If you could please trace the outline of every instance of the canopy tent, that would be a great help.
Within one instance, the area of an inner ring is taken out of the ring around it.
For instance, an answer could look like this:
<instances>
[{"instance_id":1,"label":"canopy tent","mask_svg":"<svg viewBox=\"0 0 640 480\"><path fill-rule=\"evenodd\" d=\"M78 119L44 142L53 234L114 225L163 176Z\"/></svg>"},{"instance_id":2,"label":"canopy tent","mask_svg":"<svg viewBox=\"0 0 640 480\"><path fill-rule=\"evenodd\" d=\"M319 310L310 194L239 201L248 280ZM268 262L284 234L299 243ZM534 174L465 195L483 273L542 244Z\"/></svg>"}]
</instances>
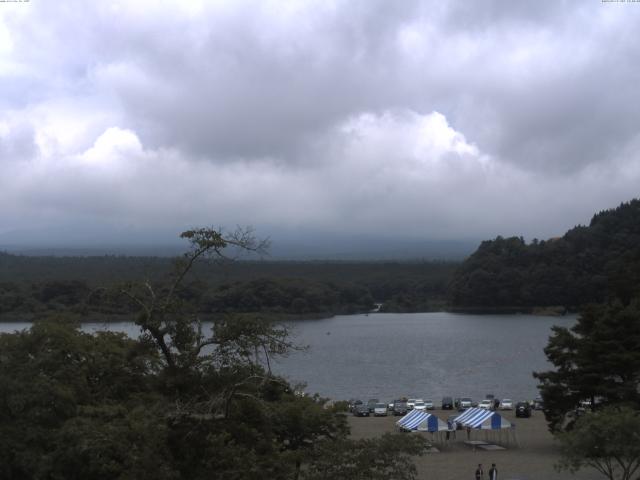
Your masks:
<instances>
[{"instance_id":1,"label":"canopy tent","mask_svg":"<svg viewBox=\"0 0 640 480\"><path fill-rule=\"evenodd\" d=\"M518 442L515 430L515 425L502 417L499 413L485 409L475 408L469 408L454 419L454 422L467 429L467 439L471 441L472 432L483 432L484 439L488 441L490 437L494 440L501 442L506 440L510 445L512 441L518 447Z\"/></svg>"},{"instance_id":2,"label":"canopy tent","mask_svg":"<svg viewBox=\"0 0 640 480\"><path fill-rule=\"evenodd\" d=\"M447 424L434 415L420 410L411 410L409 413L395 423L402 429L407 430L415 430L423 432L436 432L448 430Z\"/></svg>"},{"instance_id":3,"label":"canopy tent","mask_svg":"<svg viewBox=\"0 0 640 480\"><path fill-rule=\"evenodd\" d=\"M512 424L496 412L484 409L476 408L470 408L454 419L455 422L465 427L469 427L474 429L493 430L508 428L512 428Z\"/></svg>"}]
</instances>

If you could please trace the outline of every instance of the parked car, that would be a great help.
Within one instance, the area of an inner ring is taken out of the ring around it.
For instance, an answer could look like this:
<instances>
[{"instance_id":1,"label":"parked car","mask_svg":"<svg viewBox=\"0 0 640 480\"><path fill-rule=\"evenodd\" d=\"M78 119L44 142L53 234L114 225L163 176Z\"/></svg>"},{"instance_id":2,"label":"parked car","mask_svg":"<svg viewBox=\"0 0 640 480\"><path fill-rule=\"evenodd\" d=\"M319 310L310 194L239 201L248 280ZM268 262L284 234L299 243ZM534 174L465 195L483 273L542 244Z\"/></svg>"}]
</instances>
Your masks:
<instances>
[{"instance_id":1,"label":"parked car","mask_svg":"<svg viewBox=\"0 0 640 480\"><path fill-rule=\"evenodd\" d=\"M531 407L529 403L524 401L521 401L516 404L515 409L515 413L516 417L518 417L527 418L531 416Z\"/></svg>"},{"instance_id":2,"label":"parked car","mask_svg":"<svg viewBox=\"0 0 640 480\"><path fill-rule=\"evenodd\" d=\"M499 406L500 410L512 410L513 408L513 401L510 399L502 399Z\"/></svg>"},{"instance_id":3,"label":"parked car","mask_svg":"<svg viewBox=\"0 0 640 480\"><path fill-rule=\"evenodd\" d=\"M452 397L448 396L444 396L442 400L441 408L444 410L452 410L454 406L454 403Z\"/></svg>"},{"instance_id":4,"label":"parked car","mask_svg":"<svg viewBox=\"0 0 640 480\"><path fill-rule=\"evenodd\" d=\"M534 400L534 409L537 410L543 410L544 406L543 399L540 397L536 397Z\"/></svg>"},{"instance_id":5,"label":"parked car","mask_svg":"<svg viewBox=\"0 0 640 480\"><path fill-rule=\"evenodd\" d=\"M426 409L429 410L433 410L435 407L432 399L425 399L424 401Z\"/></svg>"},{"instance_id":6,"label":"parked car","mask_svg":"<svg viewBox=\"0 0 640 480\"><path fill-rule=\"evenodd\" d=\"M491 400L492 404L492 410L497 410L499 406L499 399L496 398L494 394L487 394L484 399Z\"/></svg>"},{"instance_id":7,"label":"parked car","mask_svg":"<svg viewBox=\"0 0 640 480\"><path fill-rule=\"evenodd\" d=\"M409 398L407 401L407 406L408 410L412 410L414 407L416 400L415 398Z\"/></svg>"},{"instance_id":8,"label":"parked car","mask_svg":"<svg viewBox=\"0 0 640 480\"><path fill-rule=\"evenodd\" d=\"M414 409L417 410L422 410L422 411L426 410L426 405L424 401L420 399L416 399L415 403L414 404Z\"/></svg>"},{"instance_id":9,"label":"parked car","mask_svg":"<svg viewBox=\"0 0 640 480\"><path fill-rule=\"evenodd\" d=\"M468 397L464 397L460 399L459 404L459 409L467 409L472 407L472 399Z\"/></svg>"},{"instance_id":10,"label":"parked car","mask_svg":"<svg viewBox=\"0 0 640 480\"><path fill-rule=\"evenodd\" d=\"M379 400L377 399L369 399L367 403L368 408L370 413L374 413L375 406L379 403Z\"/></svg>"},{"instance_id":11,"label":"parked car","mask_svg":"<svg viewBox=\"0 0 640 480\"><path fill-rule=\"evenodd\" d=\"M479 403L478 408L482 409L491 410L493 409L493 405L494 405L493 399L484 399Z\"/></svg>"},{"instance_id":12,"label":"parked car","mask_svg":"<svg viewBox=\"0 0 640 480\"><path fill-rule=\"evenodd\" d=\"M378 403L375 405L374 412L374 416L386 416L387 414L387 405L384 403Z\"/></svg>"},{"instance_id":13,"label":"parked car","mask_svg":"<svg viewBox=\"0 0 640 480\"><path fill-rule=\"evenodd\" d=\"M395 416L403 416L407 414L408 410L406 402L402 401L395 401L394 404L392 411Z\"/></svg>"},{"instance_id":14,"label":"parked car","mask_svg":"<svg viewBox=\"0 0 640 480\"><path fill-rule=\"evenodd\" d=\"M362 400L356 399L352 399L349 403L349 410L353 413L357 407L358 406L363 404Z\"/></svg>"},{"instance_id":15,"label":"parked car","mask_svg":"<svg viewBox=\"0 0 640 480\"><path fill-rule=\"evenodd\" d=\"M362 404L360 404L355 407L354 413L353 411L354 416L361 417L369 417L370 415L368 405Z\"/></svg>"}]
</instances>

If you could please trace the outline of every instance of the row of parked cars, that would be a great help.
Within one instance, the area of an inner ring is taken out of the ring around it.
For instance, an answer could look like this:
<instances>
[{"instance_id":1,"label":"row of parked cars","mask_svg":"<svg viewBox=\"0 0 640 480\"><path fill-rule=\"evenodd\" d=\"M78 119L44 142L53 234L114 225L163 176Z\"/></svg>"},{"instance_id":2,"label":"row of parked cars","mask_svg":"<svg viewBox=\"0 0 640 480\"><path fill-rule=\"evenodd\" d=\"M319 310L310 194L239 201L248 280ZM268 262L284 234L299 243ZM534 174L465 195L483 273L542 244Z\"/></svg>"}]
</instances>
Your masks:
<instances>
[{"instance_id":1,"label":"row of parked cars","mask_svg":"<svg viewBox=\"0 0 640 480\"><path fill-rule=\"evenodd\" d=\"M523 401L515 402L511 399L507 398L500 400L493 395L487 395L486 398L479 402L475 402L470 397L457 398L454 400L449 397L443 397L442 409L456 409L460 411L473 407L489 410L516 410L516 412L524 410L543 410L542 398L538 397L532 402Z\"/></svg>"},{"instance_id":2,"label":"row of parked cars","mask_svg":"<svg viewBox=\"0 0 640 480\"><path fill-rule=\"evenodd\" d=\"M462 411L468 408L475 407L490 410L515 410L516 417L530 417L533 410L543 410L542 399L537 398L532 402L521 401L514 404L513 400L507 398L499 400L492 395L488 395L480 402L475 402L469 397L454 398L446 396L442 398L441 408L446 411L455 409ZM360 400L349 400L350 411L356 416L384 416L391 414L398 416L404 415L410 410L432 410L436 408L432 399L408 398L401 398L387 404L376 399L370 399L366 404Z\"/></svg>"},{"instance_id":3,"label":"row of parked cars","mask_svg":"<svg viewBox=\"0 0 640 480\"><path fill-rule=\"evenodd\" d=\"M409 410L408 402L401 400L395 400L389 404L381 402L377 399L370 399L366 404L359 400L350 400L350 411L356 416L368 416L372 415L377 416L387 416L390 412L394 415L405 415Z\"/></svg>"}]
</instances>

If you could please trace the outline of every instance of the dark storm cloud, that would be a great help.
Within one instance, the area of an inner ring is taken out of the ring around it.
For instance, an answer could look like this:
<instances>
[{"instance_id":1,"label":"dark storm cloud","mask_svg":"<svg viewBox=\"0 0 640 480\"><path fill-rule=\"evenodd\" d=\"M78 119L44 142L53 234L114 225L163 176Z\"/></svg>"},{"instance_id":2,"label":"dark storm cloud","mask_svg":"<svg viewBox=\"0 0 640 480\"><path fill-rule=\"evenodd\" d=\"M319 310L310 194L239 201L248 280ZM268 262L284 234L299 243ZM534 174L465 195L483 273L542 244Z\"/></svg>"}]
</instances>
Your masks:
<instances>
[{"instance_id":1,"label":"dark storm cloud","mask_svg":"<svg viewBox=\"0 0 640 480\"><path fill-rule=\"evenodd\" d=\"M472 8L458 4L443 10L439 5L404 2L399 10L388 3L344 3L332 8L310 8L284 14L276 8L204 11L210 21L201 31L185 34L189 27L179 21L156 42L140 41L135 28L127 35L118 34L112 50L129 52L130 63L110 65L117 72L98 70L107 77L144 142L156 146L179 146L196 154L216 158L278 157L300 161L311 138L358 112L400 107L426 112L450 108L444 113L486 152L529 169L572 171L594 162L608 161L633 133L640 92L634 87L639 68L628 60L640 56L634 39L635 22L625 17L616 19L616 30L612 31L602 5L581 6L552 2L534 6L527 3L479 2ZM403 44L403 37L417 34L417 44ZM476 126L494 122L491 134ZM141 82L129 82L129 74L140 75ZM117 76L118 66L123 68L124 79Z\"/></svg>"},{"instance_id":2,"label":"dark storm cloud","mask_svg":"<svg viewBox=\"0 0 640 480\"><path fill-rule=\"evenodd\" d=\"M0 12L0 86L7 86L0 123L0 156L4 173L0 179L0 233L36 222L159 226L199 223L235 223L373 233L380 226L409 234L442 238L456 236L473 237L514 233L539 236L555 234L588 218L591 213L637 195L640 178L640 117L636 107L640 102L640 44L635 41L640 5L593 2L385 2L36 2L2 5Z\"/></svg>"},{"instance_id":3,"label":"dark storm cloud","mask_svg":"<svg viewBox=\"0 0 640 480\"><path fill-rule=\"evenodd\" d=\"M291 157L292 152L304 155L305 143L311 138L343 120L352 113L385 107L394 95L386 92L393 87L394 73L385 56L392 60L394 52L386 46L391 42L404 12L383 8L370 10L354 3L354 16L348 15L344 8L318 7L299 10L289 7L285 13L274 4L240 7L231 11L204 8L210 22L203 22L203 30L185 34L186 26L177 23L164 32L162 43L150 46L119 36L119 42L134 49L127 60L95 69L96 76L114 89L146 143L156 146L178 146L196 154L213 158L262 157ZM140 81L130 82L131 75Z\"/></svg>"}]
</instances>

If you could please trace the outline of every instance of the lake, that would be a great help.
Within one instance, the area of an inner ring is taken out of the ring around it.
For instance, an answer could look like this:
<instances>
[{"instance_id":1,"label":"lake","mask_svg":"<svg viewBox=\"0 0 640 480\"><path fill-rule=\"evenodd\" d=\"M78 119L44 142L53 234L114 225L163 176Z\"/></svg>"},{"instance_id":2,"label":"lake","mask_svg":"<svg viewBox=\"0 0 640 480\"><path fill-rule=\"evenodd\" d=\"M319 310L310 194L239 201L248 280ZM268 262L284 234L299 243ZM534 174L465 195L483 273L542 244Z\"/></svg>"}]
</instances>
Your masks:
<instances>
[{"instance_id":1,"label":"lake","mask_svg":"<svg viewBox=\"0 0 640 480\"><path fill-rule=\"evenodd\" d=\"M290 322L296 343L310 346L307 352L298 352L276 362L272 368L293 382L307 382L307 392L337 399L360 398L379 398L387 402L400 396L433 398L438 404L443 396L469 396L479 400L490 392L501 398L532 399L537 395L536 382L530 373L550 368L542 349L546 346L553 325L570 326L575 322L575 316L553 317L526 315L474 315L438 312L411 314L378 314L339 316L327 319ZM138 328L130 323L99 324L90 323L82 325L85 332L108 328L137 336ZM6 332L29 327L29 323L0 323L0 331Z\"/></svg>"}]
</instances>

